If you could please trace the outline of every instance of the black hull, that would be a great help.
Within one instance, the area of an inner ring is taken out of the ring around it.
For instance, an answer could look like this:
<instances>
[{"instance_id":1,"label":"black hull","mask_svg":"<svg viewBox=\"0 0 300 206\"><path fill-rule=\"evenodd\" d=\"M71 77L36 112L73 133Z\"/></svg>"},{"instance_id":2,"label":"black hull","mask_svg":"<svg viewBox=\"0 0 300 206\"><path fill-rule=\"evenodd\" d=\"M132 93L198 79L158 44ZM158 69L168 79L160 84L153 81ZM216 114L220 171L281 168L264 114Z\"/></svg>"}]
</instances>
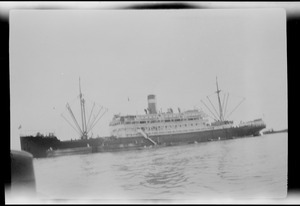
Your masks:
<instances>
[{"instance_id":1,"label":"black hull","mask_svg":"<svg viewBox=\"0 0 300 206\"><path fill-rule=\"evenodd\" d=\"M258 136L261 130L266 127L262 125L260 126L254 126L234 127L223 129L219 129L197 132L193 132L181 134L175 134L155 136L150 137L153 141L148 140L142 136L127 138L117 138L113 137L101 138L91 138L86 140L66 141L61 141L56 138L43 137L21 137L21 149L30 153L36 158L45 157L50 157L77 154L84 154L102 152L112 152L142 149L152 147L159 147L189 144L229 139L240 138L250 136Z\"/></svg>"}]
</instances>

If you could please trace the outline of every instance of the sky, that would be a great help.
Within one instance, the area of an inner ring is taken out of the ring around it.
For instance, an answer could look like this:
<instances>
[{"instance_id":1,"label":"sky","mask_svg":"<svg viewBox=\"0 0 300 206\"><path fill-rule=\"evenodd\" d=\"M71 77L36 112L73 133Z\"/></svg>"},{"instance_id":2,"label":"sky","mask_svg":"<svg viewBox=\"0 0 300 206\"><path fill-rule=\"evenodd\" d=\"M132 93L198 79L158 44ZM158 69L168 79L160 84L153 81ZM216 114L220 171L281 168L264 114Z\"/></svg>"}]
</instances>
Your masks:
<instances>
[{"instance_id":1,"label":"sky","mask_svg":"<svg viewBox=\"0 0 300 206\"><path fill-rule=\"evenodd\" d=\"M86 103L88 115L94 101L98 108L102 106L109 110L92 130L94 136L109 136L109 123L115 114L144 114L144 110L147 106L147 94L156 94L157 108L166 111L171 107L175 112L179 106L181 111L195 108L206 110L201 101L216 91L216 75L221 90L230 94L229 104L232 110L242 98L246 99L229 118L235 121L248 121L259 118L263 118L268 128L279 129L287 129L287 67L286 44L286 18L284 9L224 9L206 10L10 10L10 81L11 149L20 149L19 134L29 134L53 132L60 140L79 139L78 135L60 115L68 116L65 106L68 102L79 120L79 76L81 80L81 87ZM216 97L211 96L212 101L216 101Z\"/></svg>"}]
</instances>

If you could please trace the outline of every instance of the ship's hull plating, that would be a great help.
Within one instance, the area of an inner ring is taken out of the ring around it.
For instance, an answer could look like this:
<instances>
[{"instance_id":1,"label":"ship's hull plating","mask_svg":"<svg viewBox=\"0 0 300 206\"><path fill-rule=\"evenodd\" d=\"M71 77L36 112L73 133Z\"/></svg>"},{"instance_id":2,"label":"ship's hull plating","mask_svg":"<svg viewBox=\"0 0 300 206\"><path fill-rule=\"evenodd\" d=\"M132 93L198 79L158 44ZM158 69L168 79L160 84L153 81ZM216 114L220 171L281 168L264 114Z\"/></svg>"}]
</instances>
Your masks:
<instances>
[{"instance_id":1,"label":"ship's hull plating","mask_svg":"<svg viewBox=\"0 0 300 206\"><path fill-rule=\"evenodd\" d=\"M50 157L66 155L95 153L100 152L111 152L131 150L135 150L153 147L159 147L199 143L203 142L223 140L246 137L249 136L257 136L261 130L266 127L262 125L260 126L254 126L234 127L223 129L219 129L186 133L180 134L171 134L154 136L150 136L152 142L143 136L124 138L117 138L113 137L105 138L97 138L84 140L68 141L51 140L34 139L38 137L21 137L21 149L26 151L32 153L34 157Z\"/></svg>"}]
</instances>

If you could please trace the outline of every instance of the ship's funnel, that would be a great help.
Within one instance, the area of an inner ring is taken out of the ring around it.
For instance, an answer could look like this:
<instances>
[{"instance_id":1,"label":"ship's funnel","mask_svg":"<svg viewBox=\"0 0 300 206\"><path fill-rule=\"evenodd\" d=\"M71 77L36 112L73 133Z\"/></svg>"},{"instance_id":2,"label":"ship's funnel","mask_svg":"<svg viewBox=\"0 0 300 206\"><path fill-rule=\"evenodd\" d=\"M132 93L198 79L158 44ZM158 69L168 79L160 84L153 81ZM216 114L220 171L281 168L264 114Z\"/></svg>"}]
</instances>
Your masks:
<instances>
[{"instance_id":1,"label":"ship's funnel","mask_svg":"<svg viewBox=\"0 0 300 206\"><path fill-rule=\"evenodd\" d=\"M157 114L156 105L156 99L155 95L148 95L148 106L149 114Z\"/></svg>"}]
</instances>

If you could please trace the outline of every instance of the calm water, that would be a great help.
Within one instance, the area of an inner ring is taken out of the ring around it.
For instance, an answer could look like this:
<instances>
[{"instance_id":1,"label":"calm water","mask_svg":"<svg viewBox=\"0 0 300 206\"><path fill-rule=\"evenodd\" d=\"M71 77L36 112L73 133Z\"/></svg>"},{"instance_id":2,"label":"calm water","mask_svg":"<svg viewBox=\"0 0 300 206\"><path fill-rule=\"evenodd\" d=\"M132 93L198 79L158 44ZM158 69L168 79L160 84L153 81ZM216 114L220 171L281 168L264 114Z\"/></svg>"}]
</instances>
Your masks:
<instances>
[{"instance_id":1,"label":"calm water","mask_svg":"<svg viewBox=\"0 0 300 206\"><path fill-rule=\"evenodd\" d=\"M34 166L38 193L45 199L62 199L75 200L92 199L99 202L107 200L121 201L126 200L132 201L137 200L168 200L173 202L177 200L197 200L213 198L284 198L287 194L287 133L279 133L264 136L180 146L115 153L101 153L85 155L78 155L34 160Z\"/></svg>"}]
</instances>

